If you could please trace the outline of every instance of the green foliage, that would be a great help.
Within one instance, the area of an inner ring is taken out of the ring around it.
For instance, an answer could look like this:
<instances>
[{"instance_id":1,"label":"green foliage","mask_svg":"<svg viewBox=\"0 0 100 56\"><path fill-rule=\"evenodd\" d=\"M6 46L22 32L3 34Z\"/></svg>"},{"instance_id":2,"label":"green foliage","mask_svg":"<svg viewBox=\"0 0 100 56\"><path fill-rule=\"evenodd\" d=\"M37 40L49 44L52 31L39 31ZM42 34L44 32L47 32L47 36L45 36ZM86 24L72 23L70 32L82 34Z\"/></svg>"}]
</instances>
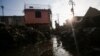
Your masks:
<instances>
[{"instance_id":1,"label":"green foliage","mask_svg":"<svg viewBox=\"0 0 100 56\"><path fill-rule=\"evenodd\" d=\"M45 40L45 36L44 33L41 32L33 28L28 27L26 26L14 25L10 25L0 24L0 52L1 52L5 50L12 49L10 48L15 48L23 46L30 44L34 45L36 43L40 41L41 41Z\"/></svg>"},{"instance_id":2,"label":"green foliage","mask_svg":"<svg viewBox=\"0 0 100 56\"><path fill-rule=\"evenodd\" d=\"M75 31L76 40L79 48L80 55L83 56L100 56L100 44L99 46L100 40L100 16L97 16L90 19L87 19L87 20L81 23L83 24L79 26L82 28L78 29L78 31ZM77 56L77 54L74 41L74 37L72 36L72 32L70 32L66 31L66 32L60 35L61 36L61 40L64 47L64 48L75 56Z\"/></svg>"}]
</instances>

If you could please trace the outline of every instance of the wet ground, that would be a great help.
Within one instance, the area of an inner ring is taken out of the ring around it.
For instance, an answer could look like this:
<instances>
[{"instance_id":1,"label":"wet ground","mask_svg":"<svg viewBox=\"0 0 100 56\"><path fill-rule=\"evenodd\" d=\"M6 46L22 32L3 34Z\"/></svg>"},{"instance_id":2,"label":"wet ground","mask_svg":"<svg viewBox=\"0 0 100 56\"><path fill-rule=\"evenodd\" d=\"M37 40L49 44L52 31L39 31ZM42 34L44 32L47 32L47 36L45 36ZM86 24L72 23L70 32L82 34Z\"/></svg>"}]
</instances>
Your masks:
<instances>
[{"instance_id":1,"label":"wet ground","mask_svg":"<svg viewBox=\"0 0 100 56\"><path fill-rule=\"evenodd\" d=\"M68 53L70 52L65 51L62 46L62 44L60 41L58 45L57 38L56 36L51 36L54 37L50 40L42 41L35 44L36 45L29 44L26 46L20 47L13 49L12 49L1 54L0 56L72 56Z\"/></svg>"},{"instance_id":2,"label":"wet ground","mask_svg":"<svg viewBox=\"0 0 100 56\"><path fill-rule=\"evenodd\" d=\"M62 43L61 41L58 45L57 37L55 35L52 39L53 43L53 52L55 56L73 56L69 54L69 52L64 50L62 44Z\"/></svg>"}]
</instances>

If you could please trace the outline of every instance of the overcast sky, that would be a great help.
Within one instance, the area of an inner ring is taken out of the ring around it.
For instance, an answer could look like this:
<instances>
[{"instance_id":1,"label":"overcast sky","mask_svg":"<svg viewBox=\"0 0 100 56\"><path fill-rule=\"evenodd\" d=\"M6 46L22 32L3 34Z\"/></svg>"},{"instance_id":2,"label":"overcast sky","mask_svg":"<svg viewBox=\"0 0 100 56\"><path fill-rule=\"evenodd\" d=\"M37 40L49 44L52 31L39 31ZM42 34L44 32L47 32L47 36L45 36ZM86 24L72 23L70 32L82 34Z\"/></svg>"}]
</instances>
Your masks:
<instances>
[{"instance_id":1,"label":"overcast sky","mask_svg":"<svg viewBox=\"0 0 100 56\"><path fill-rule=\"evenodd\" d=\"M63 23L71 14L70 10L71 6L70 4L69 6L69 2L68 4L69 0L0 0L0 6L3 4L5 8L4 7L5 15L9 15L7 16L12 15L24 15L23 10L24 10L24 6L25 2L27 4L41 4L50 5L52 10L53 15L52 13L53 18L52 16L53 22L55 19L56 21L58 17L60 21L60 24L64 24ZM98 9L99 11L100 7L100 0L73 0L75 3L74 10L75 8L75 16L84 16L86 12L90 6ZM0 15L2 15L1 11L1 7L0 10Z\"/></svg>"}]
</instances>

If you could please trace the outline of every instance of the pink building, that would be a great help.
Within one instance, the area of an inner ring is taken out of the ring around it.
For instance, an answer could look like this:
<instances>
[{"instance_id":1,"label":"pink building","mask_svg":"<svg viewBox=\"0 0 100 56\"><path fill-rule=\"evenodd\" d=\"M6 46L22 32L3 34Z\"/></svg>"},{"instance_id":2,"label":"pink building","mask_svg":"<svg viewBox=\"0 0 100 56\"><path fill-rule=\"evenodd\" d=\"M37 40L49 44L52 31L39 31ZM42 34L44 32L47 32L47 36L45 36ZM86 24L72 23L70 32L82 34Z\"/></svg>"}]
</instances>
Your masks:
<instances>
[{"instance_id":1,"label":"pink building","mask_svg":"<svg viewBox=\"0 0 100 56\"><path fill-rule=\"evenodd\" d=\"M43 28L50 29L51 25L51 10L48 8L39 8L37 5L37 7L33 5L34 6L29 6L24 9L25 17L25 24L29 26L31 26L37 29L43 29L46 30Z\"/></svg>"}]
</instances>

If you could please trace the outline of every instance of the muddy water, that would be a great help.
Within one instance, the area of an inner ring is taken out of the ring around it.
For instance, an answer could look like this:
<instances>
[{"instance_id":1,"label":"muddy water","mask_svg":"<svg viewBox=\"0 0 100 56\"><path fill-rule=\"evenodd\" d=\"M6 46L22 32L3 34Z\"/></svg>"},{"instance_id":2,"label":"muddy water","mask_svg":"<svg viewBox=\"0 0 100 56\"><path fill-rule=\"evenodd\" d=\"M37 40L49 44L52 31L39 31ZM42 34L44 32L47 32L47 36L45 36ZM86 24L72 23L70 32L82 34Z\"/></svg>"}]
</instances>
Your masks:
<instances>
[{"instance_id":1,"label":"muddy water","mask_svg":"<svg viewBox=\"0 0 100 56\"><path fill-rule=\"evenodd\" d=\"M56 36L53 36L52 40L53 42L53 50L54 56L73 56L69 54L69 52L64 50L62 46L62 42L61 41L58 45L57 38Z\"/></svg>"}]
</instances>

